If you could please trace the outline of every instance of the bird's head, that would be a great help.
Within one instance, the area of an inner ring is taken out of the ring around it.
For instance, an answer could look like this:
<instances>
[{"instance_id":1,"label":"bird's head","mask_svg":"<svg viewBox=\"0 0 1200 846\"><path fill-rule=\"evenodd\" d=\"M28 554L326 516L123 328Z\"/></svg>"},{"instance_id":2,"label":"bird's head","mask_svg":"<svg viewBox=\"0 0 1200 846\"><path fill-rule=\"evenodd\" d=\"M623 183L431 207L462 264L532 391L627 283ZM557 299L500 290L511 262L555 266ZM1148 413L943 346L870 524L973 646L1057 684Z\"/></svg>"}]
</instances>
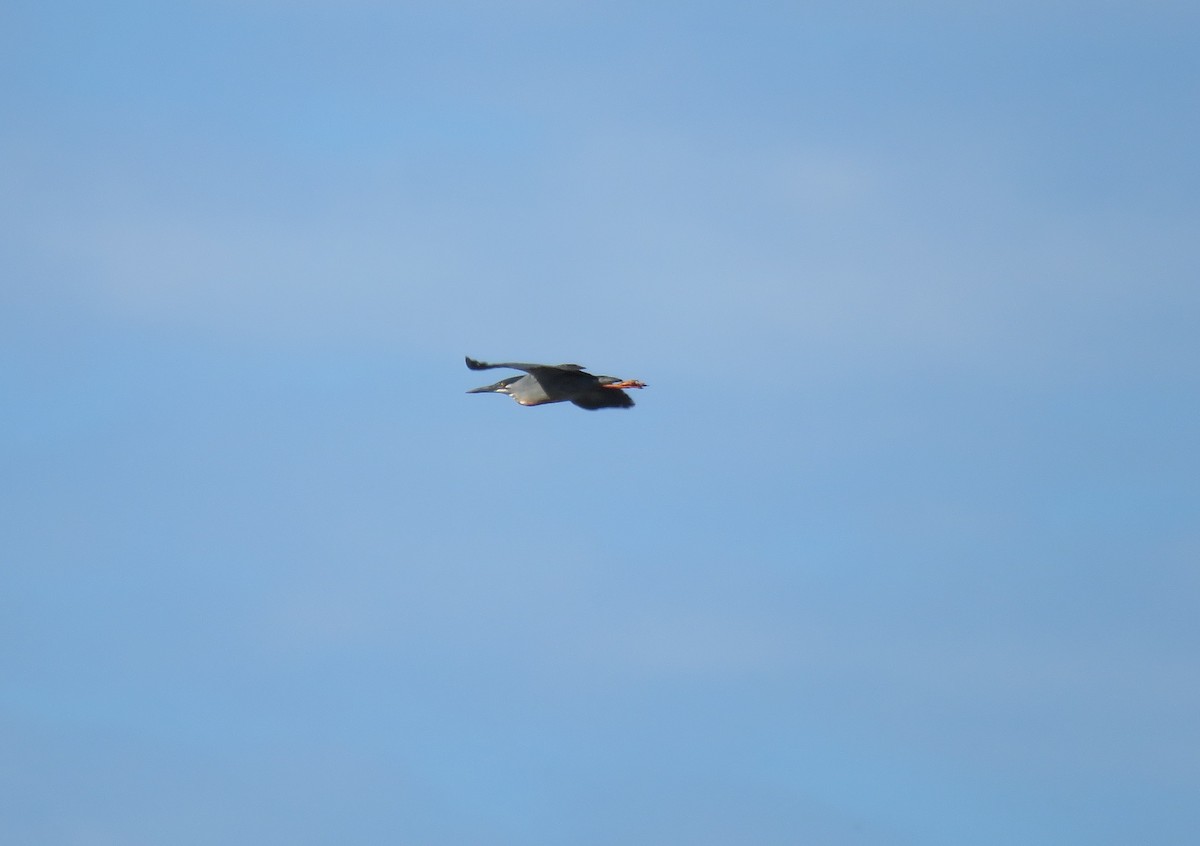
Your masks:
<instances>
[{"instance_id":1,"label":"bird's head","mask_svg":"<svg viewBox=\"0 0 1200 846\"><path fill-rule=\"evenodd\" d=\"M467 393L485 393L492 392L504 394L511 394L510 385L522 377L511 377L499 381L493 384L468 390Z\"/></svg>"}]
</instances>

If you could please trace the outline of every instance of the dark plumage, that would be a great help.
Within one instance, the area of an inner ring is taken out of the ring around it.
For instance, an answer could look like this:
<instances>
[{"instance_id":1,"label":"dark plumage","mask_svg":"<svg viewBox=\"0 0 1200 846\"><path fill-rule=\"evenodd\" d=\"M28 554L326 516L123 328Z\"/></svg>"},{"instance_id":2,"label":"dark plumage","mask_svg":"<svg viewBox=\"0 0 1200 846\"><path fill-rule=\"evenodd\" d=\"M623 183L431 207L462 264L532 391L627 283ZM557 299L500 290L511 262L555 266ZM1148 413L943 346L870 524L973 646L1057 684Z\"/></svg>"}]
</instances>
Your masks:
<instances>
[{"instance_id":1,"label":"dark plumage","mask_svg":"<svg viewBox=\"0 0 1200 846\"><path fill-rule=\"evenodd\" d=\"M635 401L622 389L645 387L645 383L635 380L623 380L608 376L597 376L586 372L579 364L547 365L523 363L486 363L466 357L466 364L469 369L478 370L505 368L523 371L525 375L510 377L490 385L470 390L468 394L490 392L508 395L522 405L530 406L567 401L588 410L613 407L626 408L633 406Z\"/></svg>"}]
</instances>

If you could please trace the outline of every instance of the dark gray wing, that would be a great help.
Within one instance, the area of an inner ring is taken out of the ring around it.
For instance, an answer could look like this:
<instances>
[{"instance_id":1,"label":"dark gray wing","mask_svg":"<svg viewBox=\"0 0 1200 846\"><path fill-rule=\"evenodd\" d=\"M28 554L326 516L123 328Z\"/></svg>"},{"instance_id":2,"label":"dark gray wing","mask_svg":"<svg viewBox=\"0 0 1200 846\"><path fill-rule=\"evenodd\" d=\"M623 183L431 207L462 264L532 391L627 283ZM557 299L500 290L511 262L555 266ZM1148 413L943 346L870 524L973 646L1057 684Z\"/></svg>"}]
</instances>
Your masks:
<instances>
[{"instance_id":1,"label":"dark gray wing","mask_svg":"<svg viewBox=\"0 0 1200 846\"><path fill-rule=\"evenodd\" d=\"M622 390L613 388L603 388L599 387L594 390L577 395L571 399L571 403L588 410L595 410L603 408L628 408L634 406L634 401L631 396Z\"/></svg>"},{"instance_id":2,"label":"dark gray wing","mask_svg":"<svg viewBox=\"0 0 1200 846\"><path fill-rule=\"evenodd\" d=\"M501 368L515 369L527 372L539 370L583 371L583 367L575 364L546 365L542 364L510 362L502 363L488 363L465 357L466 365L469 369L478 370Z\"/></svg>"}]
</instances>

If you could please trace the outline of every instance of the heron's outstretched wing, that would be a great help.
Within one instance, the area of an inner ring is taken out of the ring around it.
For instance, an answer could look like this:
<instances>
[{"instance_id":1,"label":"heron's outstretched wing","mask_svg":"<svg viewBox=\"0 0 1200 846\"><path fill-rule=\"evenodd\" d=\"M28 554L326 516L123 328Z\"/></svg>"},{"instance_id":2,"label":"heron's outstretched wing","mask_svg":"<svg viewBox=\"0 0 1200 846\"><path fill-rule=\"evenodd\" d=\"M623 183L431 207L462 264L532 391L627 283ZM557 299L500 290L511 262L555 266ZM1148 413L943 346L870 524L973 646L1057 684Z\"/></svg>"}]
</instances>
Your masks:
<instances>
[{"instance_id":1,"label":"heron's outstretched wing","mask_svg":"<svg viewBox=\"0 0 1200 846\"><path fill-rule=\"evenodd\" d=\"M571 398L571 402L579 407L589 410L594 410L602 408L628 408L634 406L634 399L622 390L610 388L598 388Z\"/></svg>"},{"instance_id":2,"label":"heron's outstretched wing","mask_svg":"<svg viewBox=\"0 0 1200 846\"><path fill-rule=\"evenodd\" d=\"M466 365L469 369L478 370L501 368L515 369L527 372L532 372L536 370L557 370L577 372L584 371L582 366L575 364L546 365L542 364L509 362L503 363L487 363L466 357Z\"/></svg>"}]
</instances>

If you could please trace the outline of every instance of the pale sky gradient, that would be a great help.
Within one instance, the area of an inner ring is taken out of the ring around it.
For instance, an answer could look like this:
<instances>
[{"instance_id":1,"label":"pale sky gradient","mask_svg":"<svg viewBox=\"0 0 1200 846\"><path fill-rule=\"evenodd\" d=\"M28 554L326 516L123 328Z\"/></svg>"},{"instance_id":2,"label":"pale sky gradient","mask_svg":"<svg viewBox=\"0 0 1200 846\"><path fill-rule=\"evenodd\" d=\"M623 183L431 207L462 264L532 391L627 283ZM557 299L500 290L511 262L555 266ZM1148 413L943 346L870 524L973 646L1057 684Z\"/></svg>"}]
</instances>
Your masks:
<instances>
[{"instance_id":1,"label":"pale sky gradient","mask_svg":"<svg viewBox=\"0 0 1200 846\"><path fill-rule=\"evenodd\" d=\"M36 846L458 845L1190 846L1200 841L1200 15L1186 2L837 3L253 1L14 3L0 10L0 627L0 842ZM631 412L536 408L463 392L492 379L464 369L462 359L570 361L651 384Z\"/></svg>"}]
</instances>

